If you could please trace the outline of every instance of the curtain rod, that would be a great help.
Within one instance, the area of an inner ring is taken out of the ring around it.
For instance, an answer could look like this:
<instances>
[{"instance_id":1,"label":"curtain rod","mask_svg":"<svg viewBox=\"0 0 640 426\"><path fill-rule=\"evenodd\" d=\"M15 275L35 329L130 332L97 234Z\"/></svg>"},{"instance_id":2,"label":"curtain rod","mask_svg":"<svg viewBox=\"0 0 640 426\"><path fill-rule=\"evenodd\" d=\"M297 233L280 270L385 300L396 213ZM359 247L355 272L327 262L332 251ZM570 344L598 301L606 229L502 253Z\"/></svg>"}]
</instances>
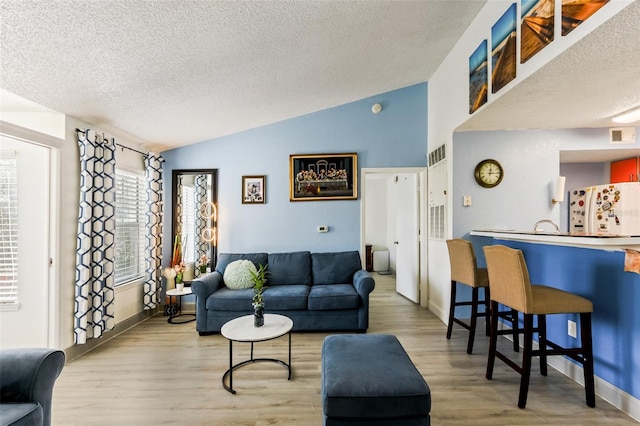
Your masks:
<instances>
[{"instance_id":1,"label":"curtain rod","mask_svg":"<svg viewBox=\"0 0 640 426\"><path fill-rule=\"evenodd\" d=\"M126 149L137 153L141 155L146 158L147 156L148 158L148 153L145 153L140 151L118 143L117 142L114 144L122 150ZM86 131L78 128L76 128L76 132L83 133L81 134L86 134ZM103 132L103 139L105 139L104 134Z\"/></svg>"}]
</instances>

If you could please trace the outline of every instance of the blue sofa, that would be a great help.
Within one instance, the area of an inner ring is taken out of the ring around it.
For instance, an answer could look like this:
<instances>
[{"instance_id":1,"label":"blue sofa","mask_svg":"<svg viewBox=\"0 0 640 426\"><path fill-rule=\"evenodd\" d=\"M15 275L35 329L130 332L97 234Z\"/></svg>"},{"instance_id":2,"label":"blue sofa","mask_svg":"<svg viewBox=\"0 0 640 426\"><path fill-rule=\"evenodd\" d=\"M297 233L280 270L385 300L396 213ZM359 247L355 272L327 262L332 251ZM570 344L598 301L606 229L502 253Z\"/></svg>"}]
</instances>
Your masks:
<instances>
[{"instance_id":1,"label":"blue sofa","mask_svg":"<svg viewBox=\"0 0 640 426\"><path fill-rule=\"evenodd\" d=\"M342 330L364 332L368 329L369 295L376 285L369 272L362 269L360 256L357 251L322 253L311 253L307 251L282 253L219 253L215 271L192 282L192 290L196 297L196 329L201 335L219 333L223 324L230 320L253 312L252 303L253 289L234 290L225 286L223 277L226 266L237 259L250 260L256 265L267 265L267 288L264 293L265 312L285 315L294 321L293 331Z\"/></svg>"},{"instance_id":2,"label":"blue sofa","mask_svg":"<svg viewBox=\"0 0 640 426\"><path fill-rule=\"evenodd\" d=\"M64 365L65 357L63 351L44 348L27 348L23 349L0 349L0 425L43 425L47 426L51 424L51 411L53 386Z\"/></svg>"}]
</instances>

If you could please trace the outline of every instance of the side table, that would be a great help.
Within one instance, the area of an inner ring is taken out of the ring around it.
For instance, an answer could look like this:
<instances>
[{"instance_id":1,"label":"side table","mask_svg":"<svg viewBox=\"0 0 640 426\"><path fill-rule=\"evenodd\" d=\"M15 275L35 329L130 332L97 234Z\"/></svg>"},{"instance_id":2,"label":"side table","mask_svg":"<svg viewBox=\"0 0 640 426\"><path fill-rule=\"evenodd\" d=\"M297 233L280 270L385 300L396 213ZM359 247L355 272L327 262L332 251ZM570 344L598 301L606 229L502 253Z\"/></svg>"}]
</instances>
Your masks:
<instances>
[{"instance_id":1,"label":"side table","mask_svg":"<svg viewBox=\"0 0 640 426\"><path fill-rule=\"evenodd\" d=\"M291 331L293 327L293 321L289 318L283 315L275 314L265 314L264 326L260 327L254 327L253 322L253 315L247 315L229 321L222 326L221 333L229 342L229 369L223 374L222 381L223 387L232 394L237 394L233 387L233 371L238 368L251 363L268 361L280 364L289 370L287 379L291 380ZM288 363L282 360L271 358L258 358L254 357L254 343L267 341L283 336L288 334ZM238 342L246 342L251 344L250 355L250 359L234 364L233 361L233 341ZM229 385L227 386L226 382L227 376L229 379Z\"/></svg>"},{"instance_id":2,"label":"side table","mask_svg":"<svg viewBox=\"0 0 640 426\"><path fill-rule=\"evenodd\" d=\"M192 291L190 287L185 287L181 290L173 289L167 290L166 294L169 298L170 304L173 297L177 297L177 302L179 306L178 311L171 310L169 313L170 314L167 322L171 324L181 324L189 322L195 321L196 317L196 314L189 314L191 313L183 314L182 311L182 304L181 300L183 296L191 295ZM181 316L185 316L190 318L188 318L176 321L174 319Z\"/></svg>"}]
</instances>

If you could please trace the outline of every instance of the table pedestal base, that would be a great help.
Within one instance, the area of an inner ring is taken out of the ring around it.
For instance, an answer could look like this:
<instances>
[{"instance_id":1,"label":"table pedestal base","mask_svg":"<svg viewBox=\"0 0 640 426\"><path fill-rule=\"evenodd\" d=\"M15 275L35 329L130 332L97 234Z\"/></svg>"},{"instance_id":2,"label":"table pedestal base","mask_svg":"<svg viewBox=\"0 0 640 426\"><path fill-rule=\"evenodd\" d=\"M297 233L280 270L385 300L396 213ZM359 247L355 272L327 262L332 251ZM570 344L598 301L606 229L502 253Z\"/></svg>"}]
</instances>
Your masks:
<instances>
[{"instance_id":1,"label":"table pedestal base","mask_svg":"<svg viewBox=\"0 0 640 426\"><path fill-rule=\"evenodd\" d=\"M243 366L258 362L272 362L280 364L287 368L288 372L287 380L291 380L291 332L288 333L289 338L288 363L274 358L254 358L254 342L251 342L251 350L250 359L234 365L233 362L233 341L229 339L229 362L230 368L223 374L222 381L223 387L232 394L236 394L236 392L233 388L233 371ZM227 387L226 380L229 376L229 384Z\"/></svg>"}]
</instances>

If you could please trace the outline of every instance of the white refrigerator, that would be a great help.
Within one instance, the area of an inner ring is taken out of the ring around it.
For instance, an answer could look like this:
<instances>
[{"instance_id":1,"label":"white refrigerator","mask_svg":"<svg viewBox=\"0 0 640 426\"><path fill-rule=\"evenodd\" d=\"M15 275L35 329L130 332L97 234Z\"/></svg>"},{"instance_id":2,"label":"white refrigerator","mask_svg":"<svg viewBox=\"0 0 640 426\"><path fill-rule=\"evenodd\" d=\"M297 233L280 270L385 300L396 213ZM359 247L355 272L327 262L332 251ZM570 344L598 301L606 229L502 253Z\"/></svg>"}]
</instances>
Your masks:
<instances>
[{"instance_id":1,"label":"white refrigerator","mask_svg":"<svg viewBox=\"0 0 640 426\"><path fill-rule=\"evenodd\" d=\"M585 187L570 191L569 198L569 232L573 233L633 236L640 236L640 182L629 182Z\"/></svg>"}]
</instances>

